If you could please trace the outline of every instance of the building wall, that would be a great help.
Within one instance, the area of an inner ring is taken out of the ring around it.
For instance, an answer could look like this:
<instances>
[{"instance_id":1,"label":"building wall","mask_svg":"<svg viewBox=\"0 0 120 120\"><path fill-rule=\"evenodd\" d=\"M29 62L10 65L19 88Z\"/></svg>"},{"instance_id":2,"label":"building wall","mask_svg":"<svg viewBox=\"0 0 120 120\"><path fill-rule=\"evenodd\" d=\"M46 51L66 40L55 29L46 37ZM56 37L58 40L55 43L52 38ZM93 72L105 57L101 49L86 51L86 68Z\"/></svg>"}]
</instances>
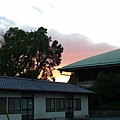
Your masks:
<instances>
[{"instance_id":1,"label":"building wall","mask_svg":"<svg viewBox=\"0 0 120 120\"><path fill-rule=\"evenodd\" d=\"M76 72L74 75L76 79L75 79L77 87L78 86L88 88L92 86L94 81L90 79L88 80L80 80L80 74L79 73L81 72Z\"/></svg>"},{"instance_id":2,"label":"building wall","mask_svg":"<svg viewBox=\"0 0 120 120\"><path fill-rule=\"evenodd\" d=\"M38 94L40 93L34 95L34 104L35 102L34 107L34 117L35 119L44 118L52 118L52 119L56 118L58 120L63 120L65 117L65 111L59 112L46 112L46 98L65 98L65 95L63 94L58 95L60 94L47 94L49 93L42 94ZM84 118L88 117L88 96L86 95L75 95L74 98L81 98L81 110L79 111L74 111L74 117L77 118Z\"/></svg>"},{"instance_id":3,"label":"building wall","mask_svg":"<svg viewBox=\"0 0 120 120\"><path fill-rule=\"evenodd\" d=\"M0 97L21 97L21 93L15 92L10 92L6 91L8 92L0 91ZM21 114L9 114L9 116L10 120L21 120ZM7 118L6 114L2 114L1 116L0 114L0 120L7 120ZM8 111L8 108L7 109Z\"/></svg>"},{"instance_id":4,"label":"building wall","mask_svg":"<svg viewBox=\"0 0 120 120\"><path fill-rule=\"evenodd\" d=\"M77 118L85 118L89 117L88 108L88 95L75 95L74 98L81 98L81 111L74 111L74 117Z\"/></svg>"},{"instance_id":5,"label":"building wall","mask_svg":"<svg viewBox=\"0 0 120 120\"><path fill-rule=\"evenodd\" d=\"M62 98L66 97L62 94L47 94L49 93L39 94L40 93L34 95L34 104L35 102L34 107L34 117L35 119L42 118L54 118L54 117L58 118L63 117L61 118L65 117L65 112L46 112L46 98Z\"/></svg>"},{"instance_id":6,"label":"building wall","mask_svg":"<svg viewBox=\"0 0 120 120\"><path fill-rule=\"evenodd\" d=\"M92 81L85 81L83 82L78 82L77 86L78 84L78 86L88 88L92 86L94 82Z\"/></svg>"},{"instance_id":7,"label":"building wall","mask_svg":"<svg viewBox=\"0 0 120 120\"><path fill-rule=\"evenodd\" d=\"M45 118L52 118L52 119L56 118L56 120L64 120L65 118L65 111L59 112L46 112L46 98L65 98L65 95L63 94L57 94L41 93L35 93L34 96L34 119ZM77 118L86 118L87 115L88 117L88 99L87 95L81 94L77 94L79 95L74 95L74 98L81 98L81 110L79 111L74 111L74 117ZM6 92L2 91L2 93L0 90L0 97L21 97L21 93L19 92L20 93L16 92ZM9 114L10 120L21 120L22 118L21 112L20 114ZM7 118L6 114L2 114L4 115L0 115L0 120L7 120Z\"/></svg>"},{"instance_id":8,"label":"building wall","mask_svg":"<svg viewBox=\"0 0 120 120\"><path fill-rule=\"evenodd\" d=\"M120 65L107 65L105 66L100 66L96 67L98 66L92 68L91 66L91 68L87 68L87 67L83 69L78 69L80 70L75 71L74 76L75 79L77 84L76 85L88 88L92 86L95 81L97 80L98 76L101 72L104 72L106 74L113 73L111 74L116 74L116 75L120 73Z\"/></svg>"}]
</instances>

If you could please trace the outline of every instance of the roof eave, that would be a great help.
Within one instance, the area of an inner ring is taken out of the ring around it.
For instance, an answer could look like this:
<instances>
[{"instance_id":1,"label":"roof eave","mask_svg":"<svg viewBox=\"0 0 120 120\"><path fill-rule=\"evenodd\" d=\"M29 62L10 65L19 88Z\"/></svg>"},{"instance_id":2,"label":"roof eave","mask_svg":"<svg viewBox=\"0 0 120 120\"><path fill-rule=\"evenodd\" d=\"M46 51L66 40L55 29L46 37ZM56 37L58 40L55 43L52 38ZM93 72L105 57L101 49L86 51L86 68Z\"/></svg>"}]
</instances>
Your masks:
<instances>
[{"instance_id":1,"label":"roof eave","mask_svg":"<svg viewBox=\"0 0 120 120\"><path fill-rule=\"evenodd\" d=\"M1 88L0 91L6 91L19 92L30 92L43 93L63 93L68 94L66 93L77 94L93 94L95 93L91 91L89 92L80 92L66 91L59 91L45 90L36 90L24 89L25 90L21 89L12 89L8 88L10 89L6 88Z\"/></svg>"},{"instance_id":2,"label":"roof eave","mask_svg":"<svg viewBox=\"0 0 120 120\"><path fill-rule=\"evenodd\" d=\"M81 69L85 69L94 68L105 67L116 66L120 66L120 64L118 63L116 64L103 64L97 65L83 66L73 67L63 68L65 67L57 69L58 70L61 72L65 72L63 71L68 72L73 72Z\"/></svg>"}]
</instances>

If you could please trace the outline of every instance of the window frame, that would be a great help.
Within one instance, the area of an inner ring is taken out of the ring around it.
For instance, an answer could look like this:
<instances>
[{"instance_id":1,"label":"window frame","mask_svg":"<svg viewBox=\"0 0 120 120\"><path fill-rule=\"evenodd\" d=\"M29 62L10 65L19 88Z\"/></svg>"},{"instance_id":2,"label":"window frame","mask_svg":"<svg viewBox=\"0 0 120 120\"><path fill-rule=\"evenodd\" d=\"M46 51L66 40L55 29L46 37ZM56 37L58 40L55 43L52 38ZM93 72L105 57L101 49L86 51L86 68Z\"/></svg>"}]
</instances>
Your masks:
<instances>
[{"instance_id":1,"label":"window frame","mask_svg":"<svg viewBox=\"0 0 120 120\"><path fill-rule=\"evenodd\" d=\"M80 111L81 109L81 98L74 98L74 111ZM75 106L75 104L76 104L76 105Z\"/></svg>"},{"instance_id":2,"label":"window frame","mask_svg":"<svg viewBox=\"0 0 120 120\"><path fill-rule=\"evenodd\" d=\"M19 97L8 97L8 113L11 114L20 114L21 112L21 98ZM16 108L16 102L18 99L19 109L18 111ZM13 110L10 109L11 102L9 101L12 100L13 102Z\"/></svg>"},{"instance_id":3,"label":"window frame","mask_svg":"<svg viewBox=\"0 0 120 120\"><path fill-rule=\"evenodd\" d=\"M56 98L56 112L60 112L65 111L65 99L63 98ZM62 102L61 103L61 101L62 101ZM63 103L63 104L62 105L62 103Z\"/></svg>"},{"instance_id":4,"label":"window frame","mask_svg":"<svg viewBox=\"0 0 120 120\"><path fill-rule=\"evenodd\" d=\"M0 110L0 114L6 114L6 112L4 106L4 104L7 108L7 98L5 97L0 97L0 101L2 99L6 100L4 101L5 105L4 103L3 108L1 106ZM2 103L1 101L0 103Z\"/></svg>"},{"instance_id":5,"label":"window frame","mask_svg":"<svg viewBox=\"0 0 120 120\"><path fill-rule=\"evenodd\" d=\"M46 98L46 112L55 112L55 98ZM53 104L52 106L52 99L54 103ZM50 105L50 109L49 107ZM53 105L53 109L52 107ZM48 102L49 102L49 103L48 104Z\"/></svg>"}]
</instances>

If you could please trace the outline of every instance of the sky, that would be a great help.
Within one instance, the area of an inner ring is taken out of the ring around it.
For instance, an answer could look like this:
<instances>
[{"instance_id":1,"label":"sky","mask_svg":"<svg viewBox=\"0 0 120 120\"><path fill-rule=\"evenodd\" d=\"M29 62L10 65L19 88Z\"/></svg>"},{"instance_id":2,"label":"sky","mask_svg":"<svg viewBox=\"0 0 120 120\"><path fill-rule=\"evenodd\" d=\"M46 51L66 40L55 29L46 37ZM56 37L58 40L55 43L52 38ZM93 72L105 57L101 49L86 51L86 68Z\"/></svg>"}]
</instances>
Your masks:
<instances>
[{"instance_id":1,"label":"sky","mask_svg":"<svg viewBox=\"0 0 120 120\"><path fill-rule=\"evenodd\" d=\"M53 40L57 39L59 43L63 45L64 51L62 55L62 60L61 65L56 68L58 68L83 59L105 52L116 49L120 47L120 9L119 4L120 6L120 0L0 0L0 34L2 34L2 32L8 30L10 26L11 27L18 27L23 29L27 31L33 30L33 31L42 26L42 27L47 28L48 32L48 36L51 36ZM54 73L56 77L56 81L61 82L67 82L69 78L69 76L61 76L58 71L55 71Z\"/></svg>"}]
</instances>

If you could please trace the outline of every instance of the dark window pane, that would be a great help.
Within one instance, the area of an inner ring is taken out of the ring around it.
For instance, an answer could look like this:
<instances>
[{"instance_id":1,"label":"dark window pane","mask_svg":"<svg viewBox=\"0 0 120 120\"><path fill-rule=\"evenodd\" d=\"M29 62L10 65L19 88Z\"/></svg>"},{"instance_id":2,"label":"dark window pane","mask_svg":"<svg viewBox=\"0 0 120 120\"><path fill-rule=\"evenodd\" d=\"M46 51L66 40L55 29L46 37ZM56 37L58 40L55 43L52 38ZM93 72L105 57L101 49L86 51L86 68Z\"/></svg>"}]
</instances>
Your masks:
<instances>
[{"instance_id":1,"label":"dark window pane","mask_svg":"<svg viewBox=\"0 0 120 120\"><path fill-rule=\"evenodd\" d=\"M21 105L20 98L8 98L8 112L11 113L20 113L21 109L20 108Z\"/></svg>"},{"instance_id":2,"label":"dark window pane","mask_svg":"<svg viewBox=\"0 0 120 120\"><path fill-rule=\"evenodd\" d=\"M21 102L19 98L15 99L15 113L20 113L20 108L21 110L20 105L21 107Z\"/></svg>"},{"instance_id":3,"label":"dark window pane","mask_svg":"<svg viewBox=\"0 0 120 120\"><path fill-rule=\"evenodd\" d=\"M33 109L33 100L32 99L28 99L28 109Z\"/></svg>"},{"instance_id":4,"label":"dark window pane","mask_svg":"<svg viewBox=\"0 0 120 120\"><path fill-rule=\"evenodd\" d=\"M22 109L27 109L27 99L23 99L22 102Z\"/></svg>"},{"instance_id":5,"label":"dark window pane","mask_svg":"<svg viewBox=\"0 0 120 120\"><path fill-rule=\"evenodd\" d=\"M28 118L28 120L33 120L33 115L29 115Z\"/></svg>"},{"instance_id":6,"label":"dark window pane","mask_svg":"<svg viewBox=\"0 0 120 120\"><path fill-rule=\"evenodd\" d=\"M79 98L75 98L74 101L74 110L81 110L81 99Z\"/></svg>"},{"instance_id":7,"label":"dark window pane","mask_svg":"<svg viewBox=\"0 0 120 120\"><path fill-rule=\"evenodd\" d=\"M14 109L15 105L14 103L14 99L10 98L9 97L8 103L9 109L9 113L14 113Z\"/></svg>"},{"instance_id":8,"label":"dark window pane","mask_svg":"<svg viewBox=\"0 0 120 120\"><path fill-rule=\"evenodd\" d=\"M27 115L27 110L22 110L22 115Z\"/></svg>"},{"instance_id":9,"label":"dark window pane","mask_svg":"<svg viewBox=\"0 0 120 120\"><path fill-rule=\"evenodd\" d=\"M26 115L22 115L22 120L27 120L28 116Z\"/></svg>"},{"instance_id":10,"label":"dark window pane","mask_svg":"<svg viewBox=\"0 0 120 120\"><path fill-rule=\"evenodd\" d=\"M5 112L4 104L6 107L6 98L4 98L0 97L0 114L4 114Z\"/></svg>"},{"instance_id":11,"label":"dark window pane","mask_svg":"<svg viewBox=\"0 0 120 120\"><path fill-rule=\"evenodd\" d=\"M28 110L28 115L33 115L33 110Z\"/></svg>"},{"instance_id":12,"label":"dark window pane","mask_svg":"<svg viewBox=\"0 0 120 120\"><path fill-rule=\"evenodd\" d=\"M53 98L47 98L46 101L46 111L49 112L54 112L55 110L55 99Z\"/></svg>"},{"instance_id":13,"label":"dark window pane","mask_svg":"<svg viewBox=\"0 0 120 120\"><path fill-rule=\"evenodd\" d=\"M56 111L64 111L64 99L60 98L57 98L56 101Z\"/></svg>"}]
</instances>

